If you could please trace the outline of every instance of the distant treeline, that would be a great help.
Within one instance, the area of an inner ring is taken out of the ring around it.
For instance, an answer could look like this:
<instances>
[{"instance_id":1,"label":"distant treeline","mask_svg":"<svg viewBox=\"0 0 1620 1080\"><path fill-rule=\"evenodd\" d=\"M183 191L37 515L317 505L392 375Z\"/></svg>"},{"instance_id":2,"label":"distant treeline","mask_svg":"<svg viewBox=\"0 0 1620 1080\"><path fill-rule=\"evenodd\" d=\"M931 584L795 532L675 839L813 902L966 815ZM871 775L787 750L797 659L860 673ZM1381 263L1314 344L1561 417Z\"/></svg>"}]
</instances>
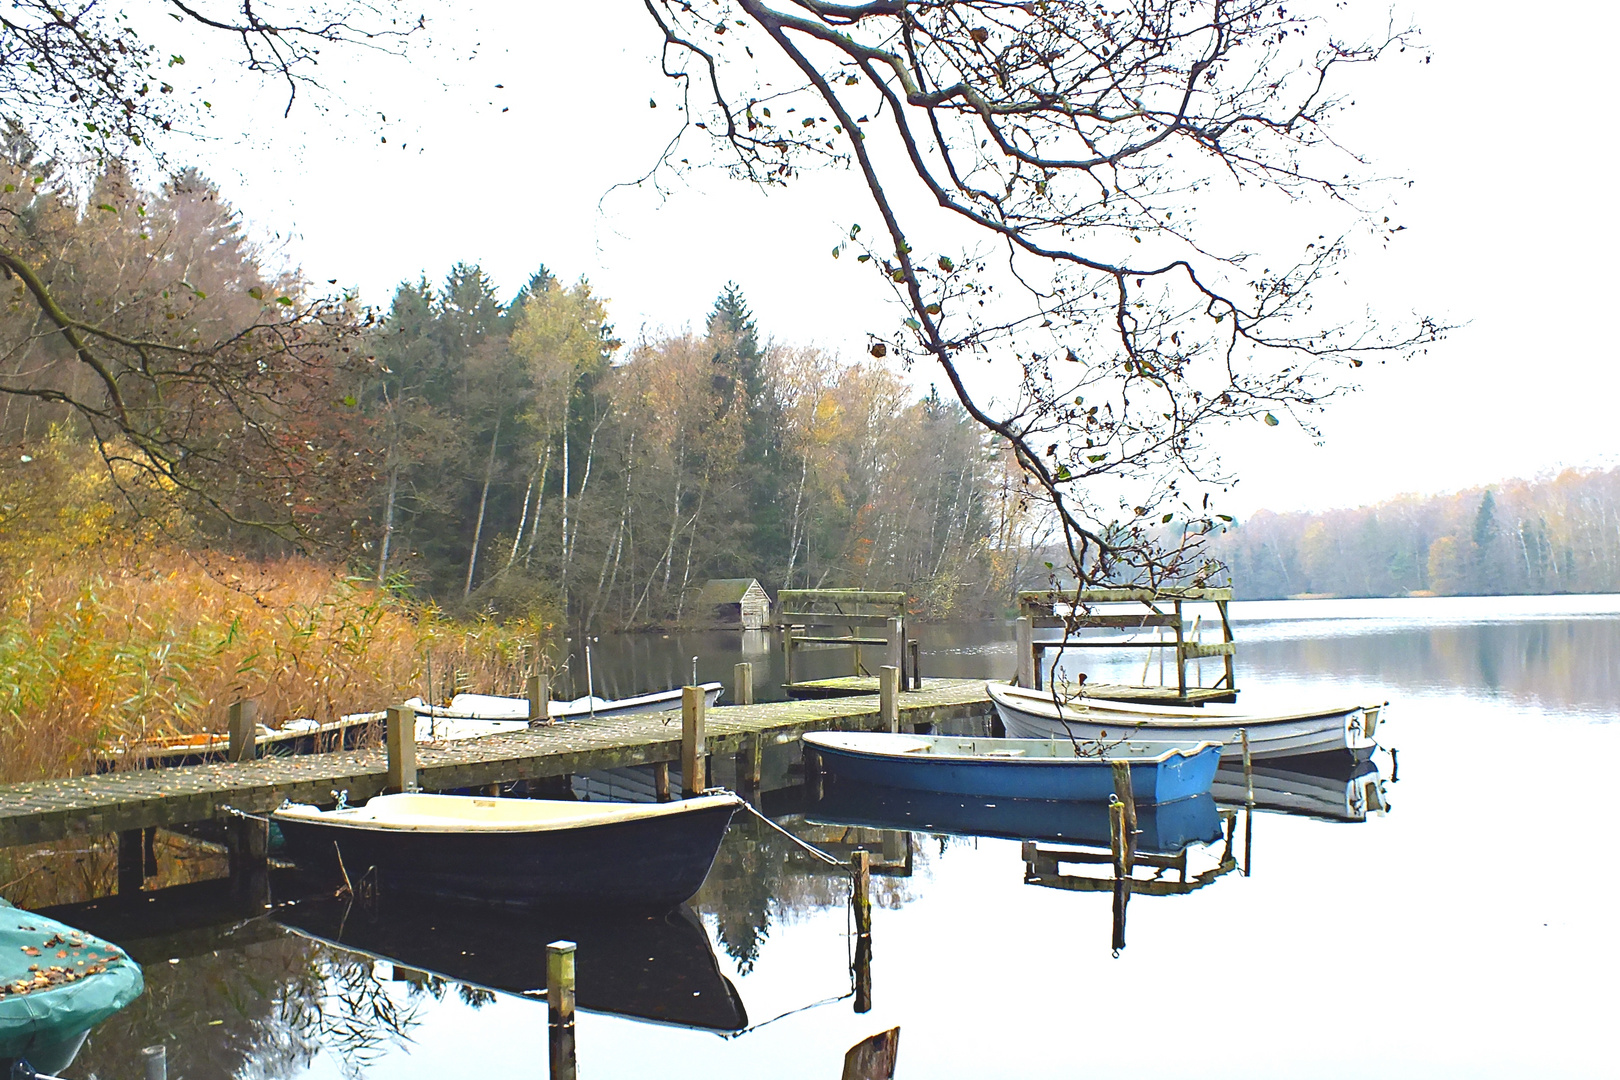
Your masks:
<instances>
[{"instance_id":1,"label":"distant treeline","mask_svg":"<svg viewBox=\"0 0 1620 1080\"><path fill-rule=\"evenodd\" d=\"M1442 496L1404 496L1370 507L1314 513L1260 513L1223 533L1213 543L1213 553L1229 567L1237 596L1261 600L1316 593L1340 596L1463 595L1620 592L1620 468L1606 471L1570 470L1552 479L1516 480Z\"/></svg>"}]
</instances>

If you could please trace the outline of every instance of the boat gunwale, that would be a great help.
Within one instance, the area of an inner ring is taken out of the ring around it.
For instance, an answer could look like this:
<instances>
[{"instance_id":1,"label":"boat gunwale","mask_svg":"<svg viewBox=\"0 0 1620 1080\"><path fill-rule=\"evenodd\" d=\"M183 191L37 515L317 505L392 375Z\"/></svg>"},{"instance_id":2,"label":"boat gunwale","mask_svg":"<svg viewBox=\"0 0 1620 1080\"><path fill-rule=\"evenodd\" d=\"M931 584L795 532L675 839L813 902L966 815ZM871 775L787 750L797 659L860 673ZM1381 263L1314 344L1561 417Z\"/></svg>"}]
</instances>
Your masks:
<instances>
[{"instance_id":1,"label":"boat gunwale","mask_svg":"<svg viewBox=\"0 0 1620 1080\"><path fill-rule=\"evenodd\" d=\"M1213 748L1218 754L1225 743L1212 740L1186 740L1168 747L1155 756L1085 756L1077 754L1072 757L1006 757L969 753L954 754L930 752L924 756L905 751L866 750L828 743L827 738L843 735L867 736L885 733L826 731L805 732L801 740L818 750L897 762L933 762L964 764L1069 767L1076 765L1110 766L1117 762L1146 766L1162 765L1177 756L1193 759ZM977 742L1024 742L1044 745L1059 741L1054 739L994 739L970 736L912 736L921 739L967 739ZM1149 740L1155 742L1179 742L1175 740Z\"/></svg>"},{"instance_id":2,"label":"boat gunwale","mask_svg":"<svg viewBox=\"0 0 1620 1080\"><path fill-rule=\"evenodd\" d=\"M533 835L648 822L728 807L733 812L743 804L741 798L729 792L663 803L573 803L557 800L502 799L494 797L408 793L378 796L363 806L327 811L307 804L288 804L270 813L272 820L369 832L499 835ZM608 808L585 815L552 821L480 821L474 818L455 819L422 815L419 819L397 818L392 820L362 815L373 800L397 797L401 794L419 798L468 800L478 803L534 804Z\"/></svg>"},{"instance_id":3,"label":"boat gunwale","mask_svg":"<svg viewBox=\"0 0 1620 1080\"><path fill-rule=\"evenodd\" d=\"M1195 709L1173 706L1141 705L1095 698L1088 700L1102 704L1076 706L1066 702L1059 708L1045 692L987 681L986 688L993 702L1051 720L1063 721L1065 713L1073 714L1074 723L1116 722L1121 725L1148 726L1196 729L1216 727L1251 728L1310 720L1346 718L1384 705L1353 704L1314 710L1269 714L1256 712L1191 714Z\"/></svg>"}]
</instances>

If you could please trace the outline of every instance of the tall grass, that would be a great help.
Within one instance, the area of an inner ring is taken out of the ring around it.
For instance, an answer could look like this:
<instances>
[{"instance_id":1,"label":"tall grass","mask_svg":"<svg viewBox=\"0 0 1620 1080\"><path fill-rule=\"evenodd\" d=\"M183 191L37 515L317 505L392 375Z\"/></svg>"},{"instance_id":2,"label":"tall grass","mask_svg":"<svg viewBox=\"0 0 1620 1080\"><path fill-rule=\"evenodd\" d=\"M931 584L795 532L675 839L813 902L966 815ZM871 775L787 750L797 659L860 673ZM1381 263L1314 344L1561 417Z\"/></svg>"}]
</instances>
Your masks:
<instances>
[{"instance_id":1,"label":"tall grass","mask_svg":"<svg viewBox=\"0 0 1620 1080\"><path fill-rule=\"evenodd\" d=\"M515 691L519 648L548 629L531 623L456 623L323 564L298 557L255 563L214 555L207 564L184 552L119 550L114 546L79 552L77 558L13 564L0 603L0 782L71 775L90 769L97 749L169 734L224 730L228 705L241 697L257 700L263 724L302 716L321 721L382 707L414 694L441 698L453 689ZM95 566L94 558L116 556Z\"/></svg>"}]
</instances>

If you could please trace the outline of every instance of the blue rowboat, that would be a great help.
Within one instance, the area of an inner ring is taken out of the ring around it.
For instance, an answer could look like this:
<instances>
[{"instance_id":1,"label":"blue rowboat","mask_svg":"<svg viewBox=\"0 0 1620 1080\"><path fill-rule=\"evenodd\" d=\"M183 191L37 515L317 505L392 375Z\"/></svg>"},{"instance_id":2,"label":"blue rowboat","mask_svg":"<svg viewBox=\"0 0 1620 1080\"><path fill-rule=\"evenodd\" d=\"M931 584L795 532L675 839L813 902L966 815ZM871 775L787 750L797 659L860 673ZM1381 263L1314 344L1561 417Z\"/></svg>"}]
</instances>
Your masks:
<instances>
[{"instance_id":1,"label":"blue rowboat","mask_svg":"<svg viewBox=\"0 0 1620 1080\"><path fill-rule=\"evenodd\" d=\"M1113 765L1116 760L1129 762L1134 799L1146 802L1165 802L1209 792L1219 761L1220 743L1131 740L1091 743L1067 740L1007 739L866 732L813 732L803 735L804 746L819 758L822 773L839 780L912 790L986 797L1075 801L1106 801L1114 790Z\"/></svg>"}]
</instances>

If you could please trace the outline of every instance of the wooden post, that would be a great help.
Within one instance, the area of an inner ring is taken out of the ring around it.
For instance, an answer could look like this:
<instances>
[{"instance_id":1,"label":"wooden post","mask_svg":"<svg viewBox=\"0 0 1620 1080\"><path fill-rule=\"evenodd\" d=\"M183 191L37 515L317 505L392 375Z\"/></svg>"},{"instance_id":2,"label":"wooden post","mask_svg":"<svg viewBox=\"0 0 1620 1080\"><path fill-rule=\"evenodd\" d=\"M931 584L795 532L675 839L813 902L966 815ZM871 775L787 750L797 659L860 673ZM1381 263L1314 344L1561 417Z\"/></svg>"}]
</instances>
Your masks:
<instances>
[{"instance_id":1,"label":"wooden post","mask_svg":"<svg viewBox=\"0 0 1620 1080\"><path fill-rule=\"evenodd\" d=\"M1182 615L1182 602L1179 598L1174 603L1175 625L1175 644L1177 664L1177 679L1178 693L1181 698L1186 698L1186 647Z\"/></svg>"},{"instance_id":2,"label":"wooden post","mask_svg":"<svg viewBox=\"0 0 1620 1080\"><path fill-rule=\"evenodd\" d=\"M1116 796L1123 805L1130 843L1134 848L1134 836L1137 830L1137 819L1129 761L1116 760L1111 763Z\"/></svg>"},{"instance_id":3,"label":"wooden post","mask_svg":"<svg viewBox=\"0 0 1620 1080\"><path fill-rule=\"evenodd\" d=\"M682 688L682 754L681 761L683 797L692 797L702 793L707 787L705 773L705 692L701 686L687 686Z\"/></svg>"},{"instance_id":4,"label":"wooden post","mask_svg":"<svg viewBox=\"0 0 1620 1080\"><path fill-rule=\"evenodd\" d=\"M878 1033L852 1046L846 1054L841 1080L892 1080L896 1063L900 1027L895 1027L887 1031Z\"/></svg>"},{"instance_id":5,"label":"wooden post","mask_svg":"<svg viewBox=\"0 0 1620 1080\"><path fill-rule=\"evenodd\" d=\"M143 1068L143 1080L167 1080L166 1055L166 1047L162 1044L144 1047L140 1052Z\"/></svg>"},{"instance_id":6,"label":"wooden post","mask_svg":"<svg viewBox=\"0 0 1620 1080\"><path fill-rule=\"evenodd\" d=\"M892 733L899 731L899 708L898 697L900 682L900 669L895 666L885 665L879 669L880 709L880 727Z\"/></svg>"},{"instance_id":7,"label":"wooden post","mask_svg":"<svg viewBox=\"0 0 1620 1080\"><path fill-rule=\"evenodd\" d=\"M751 705L755 703L754 695L753 666L752 662L742 662L735 665L734 670L734 704L743 705Z\"/></svg>"},{"instance_id":8,"label":"wooden post","mask_svg":"<svg viewBox=\"0 0 1620 1080\"><path fill-rule=\"evenodd\" d=\"M854 979L854 1013L863 1014L871 1011L872 1005L871 963L872 941L870 935L859 935L856 940L853 969Z\"/></svg>"},{"instance_id":9,"label":"wooden post","mask_svg":"<svg viewBox=\"0 0 1620 1080\"><path fill-rule=\"evenodd\" d=\"M142 829L121 830L117 835L117 892L120 896L141 891L145 878L145 840Z\"/></svg>"},{"instance_id":10,"label":"wooden post","mask_svg":"<svg viewBox=\"0 0 1620 1080\"><path fill-rule=\"evenodd\" d=\"M898 670L903 668L905 639L903 619L891 616L886 623L886 632L887 644L884 664L894 667Z\"/></svg>"},{"instance_id":11,"label":"wooden post","mask_svg":"<svg viewBox=\"0 0 1620 1080\"><path fill-rule=\"evenodd\" d=\"M550 698L550 689L549 676L544 674L530 675L527 681L527 689L529 720L531 725L550 722L549 708Z\"/></svg>"},{"instance_id":12,"label":"wooden post","mask_svg":"<svg viewBox=\"0 0 1620 1080\"><path fill-rule=\"evenodd\" d=\"M1119 878L1125 877L1129 872L1127 852L1127 832L1124 805L1117 800L1109 804L1110 838L1110 845L1115 875Z\"/></svg>"},{"instance_id":13,"label":"wooden post","mask_svg":"<svg viewBox=\"0 0 1620 1080\"><path fill-rule=\"evenodd\" d=\"M239 700L230 705L228 713L228 726L229 738L227 760L235 762L254 759L257 755L257 722L258 706L255 700Z\"/></svg>"},{"instance_id":14,"label":"wooden post","mask_svg":"<svg viewBox=\"0 0 1620 1080\"><path fill-rule=\"evenodd\" d=\"M1228 644L1233 642L1233 635L1229 619L1227 601L1217 601L1217 609L1221 619L1223 634L1223 641ZM1235 656L1229 651L1223 656L1227 691L1235 691Z\"/></svg>"},{"instance_id":15,"label":"wooden post","mask_svg":"<svg viewBox=\"0 0 1620 1080\"><path fill-rule=\"evenodd\" d=\"M920 690L922 686L922 678L920 674L920 643L918 639L913 639L908 642L911 680L910 685L911 690Z\"/></svg>"},{"instance_id":16,"label":"wooden post","mask_svg":"<svg viewBox=\"0 0 1620 1080\"><path fill-rule=\"evenodd\" d=\"M794 638L794 629L793 625L783 624L784 679L784 686L793 686L794 678L793 660Z\"/></svg>"},{"instance_id":17,"label":"wooden post","mask_svg":"<svg viewBox=\"0 0 1620 1080\"><path fill-rule=\"evenodd\" d=\"M399 705L387 707L387 768L386 789L391 792L417 791L416 744L415 740L416 720L415 710L410 706Z\"/></svg>"},{"instance_id":18,"label":"wooden post","mask_svg":"<svg viewBox=\"0 0 1620 1080\"><path fill-rule=\"evenodd\" d=\"M656 800L661 803L670 801L670 785L669 762L658 762L653 765L655 796Z\"/></svg>"},{"instance_id":19,"label":"wooden post","mask_svg":"<svg viewBox=\"0 0 1620 1080\"><path fill-rule=\"evenodd\" d=\"M576 944L571 941L556 941L547 945L547 996L549 1019L550 1080L577 1080L577 1068L575 1038L576 970Z\"/></svg>"},{"instance_id":20,"label":"wooden post","mask_svg":"<svg viewBox=\"0 0 1620 1080\"><path fill-rule=\"evenodd\" d=\"M1125 939L1126 914L1130 892L1130 879L1122 877L1114 883L1111 937L1111 948L1116 957L1126 944Z\"/></svg>"},{"instance_id":21,"label":"wooden post","mask_svg":"<svg viewBox=\"0 0 1620 1080\"><path fill-rule=\"evenodd\" d=\"M1032 620L1027 616L1021 616L1016 620L1017 686L1032 690L1035 686L1033 636Z\"/></svg>"},{"instance_id":22,"label":"wooden post","mask_svg":"<svg viewBox=\"0 0 1620 1080\"><path fill-rule=\"evenodd\" d=\"M1244 831L1245 835L1243 869L1243 875L1247 877L1251 876L1252 862L1252 832L1253 808L1252 804L1244 810Z\"/></svg>"},{"instance_id":23,"label":"wooden post","mask_svg":"<svg viewBox=\"0 0 1620 1080\"><path fill-rule=\"evenodd\" d=\"M869 938L872 928L871 918L872 912L870 896L870 853L864 850L854 852L852 859L853 875L853 893L852 898L857 936Z\"/></svg>"},{"instance_id":24,"label":"wooden post","mask_svg":"<svg viewBox=\"0 0 1620 1080\"><path fill-rule=\"evenodd\" d=\"M1251 754L1248 734L1246 728L1242 728L1239 732L1241 743L1241 757L1246 793L1246 806L1252 809L1254 805L1254 798Z\"/></svg>"},{"instance_id":25,"label":"wooden post","mask_svg":"<svg viewBox=\"0 0 1620 1080\"><path fill-rule=\"evenodd\" d=\"M739 786L747 791L752 795L756 795L762 783L762 768L763 736L759 734L744 737L742 748L736 757L736 769Z\"/></svg>"}]
</instances>

